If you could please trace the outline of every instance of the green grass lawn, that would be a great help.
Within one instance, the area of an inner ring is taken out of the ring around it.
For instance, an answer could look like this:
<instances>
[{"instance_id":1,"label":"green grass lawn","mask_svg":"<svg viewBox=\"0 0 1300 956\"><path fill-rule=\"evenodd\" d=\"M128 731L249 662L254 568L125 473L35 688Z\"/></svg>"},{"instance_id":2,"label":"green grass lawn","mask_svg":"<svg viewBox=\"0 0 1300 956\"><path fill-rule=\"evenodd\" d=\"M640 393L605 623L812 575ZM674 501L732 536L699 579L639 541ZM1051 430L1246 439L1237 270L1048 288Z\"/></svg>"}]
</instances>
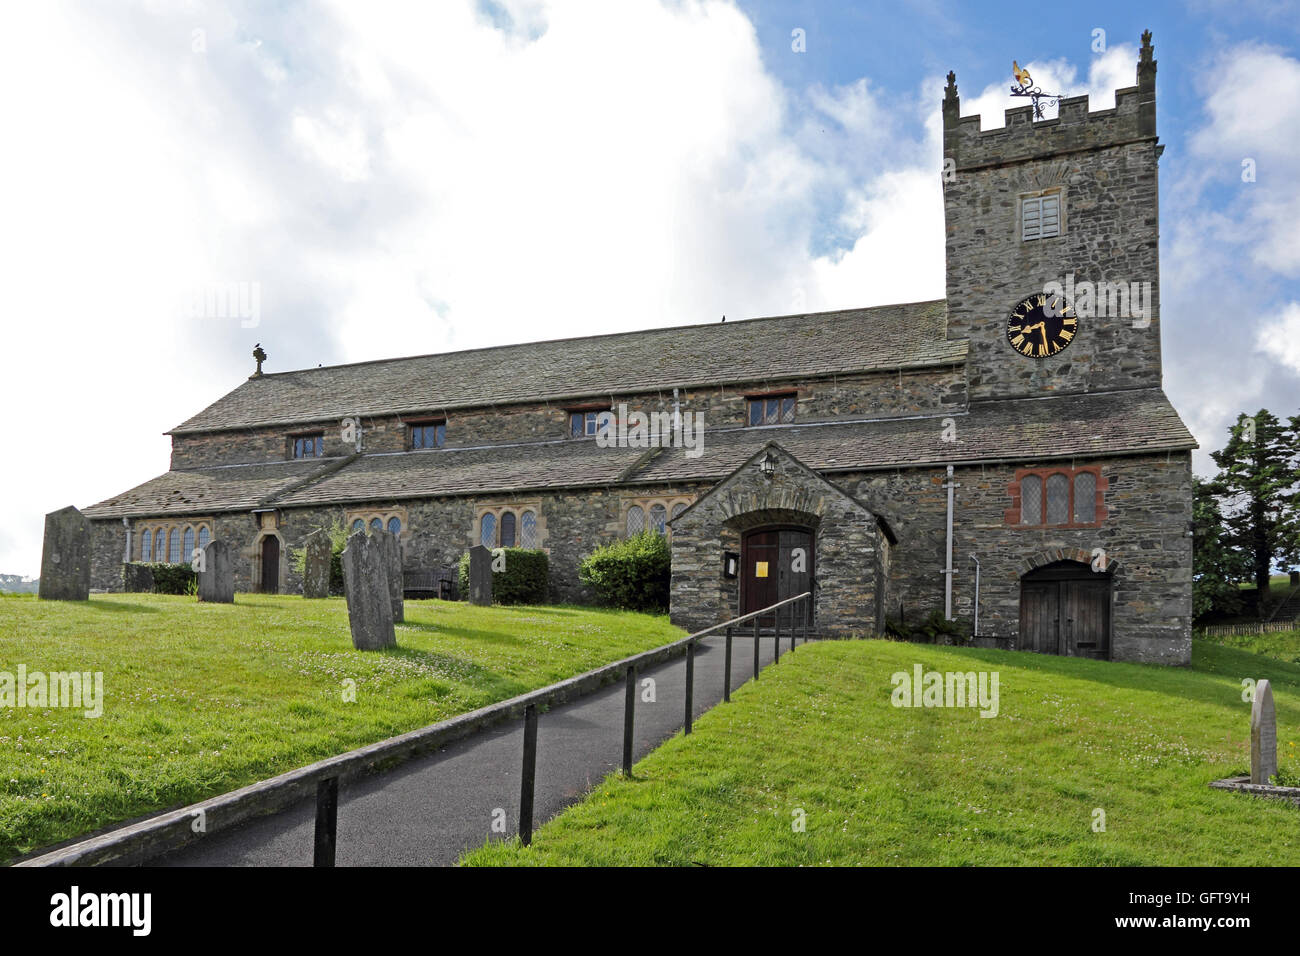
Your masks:
<instances>
[{"instance_id":1,"label":"green grass lawn","mask_svg":"<svg viewBox=\"0 0 1300 956\"><path fill-rule=\"evenodd\" d=\"M150 812L187 804L552 683L683 636L665 617L563 606L481 608L441 601L408 601L396 651L362 653L352 649L344 600L239 594L234 605L199 605L193 598L134 594L93 596L87 603L41 602L28 595L0 595L0 671L103 671L103 716L87 719L80 710L0 707L0 860ZM343 700L346 680L356 681L355 703Z\"/></svg>"},{"instance_id":2,"label":"green grass lawn","mask_svg":"<svg viewBox=\"0 0 1300 956\"><path fill-rule=\"evenodd\" d=\"M1206 642L1247 651L1295 664L1300 664L1300 630L1292 630L1278 632L1252 633L1237 635L1205 635L1200 637Z\"/></svg>"},{"instance_id":3,"label":"green grass lawn","mask_svg":"<svg viewBox=\"0 0 1300 956\"><path fill-rule=\"evenodd\" d=\"M635 766L632 781L611 776L586 799L539 829L530 848L497 842L465 855L468 865L1300 865L1300 810L1287 803L1210 790L1208 782L1248 770L1250 705L1242 701L1241 677L1268 678L1274 683L1282 769L1295 772L1300 738L1300 666L1198 640L1192 668L1172 668L869 640L815 644L800 648L698 721L691 737L676 736ZM928 671L997 671L1001 678L999 716L982 719L976 709L893 707L891 675L919 663ZM1094 832L1095 810L1105 811L1105 832ZM803 833L793 827L800 811L807 825Z\"/></svg>"}]
</instances>

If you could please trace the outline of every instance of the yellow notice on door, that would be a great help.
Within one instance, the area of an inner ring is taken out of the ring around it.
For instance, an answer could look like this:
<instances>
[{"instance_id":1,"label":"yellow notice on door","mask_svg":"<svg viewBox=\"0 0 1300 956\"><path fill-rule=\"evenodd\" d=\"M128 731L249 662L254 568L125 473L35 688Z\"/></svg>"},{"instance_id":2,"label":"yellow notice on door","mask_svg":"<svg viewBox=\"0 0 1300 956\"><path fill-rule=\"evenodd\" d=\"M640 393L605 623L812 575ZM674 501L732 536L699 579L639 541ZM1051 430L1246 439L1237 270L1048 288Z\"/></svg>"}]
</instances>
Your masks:
<instances>
[{"instance_id":1,"label":"yellow notice on door","mask_svg":"<svg viewBox=\"0 0 1300 956\"><path fill-rule=\"evenodd\" d=\"M756 562L755 567L755 576L759 578L764 578L768 577L768 562Z\"/></svg>"}]
</instances>

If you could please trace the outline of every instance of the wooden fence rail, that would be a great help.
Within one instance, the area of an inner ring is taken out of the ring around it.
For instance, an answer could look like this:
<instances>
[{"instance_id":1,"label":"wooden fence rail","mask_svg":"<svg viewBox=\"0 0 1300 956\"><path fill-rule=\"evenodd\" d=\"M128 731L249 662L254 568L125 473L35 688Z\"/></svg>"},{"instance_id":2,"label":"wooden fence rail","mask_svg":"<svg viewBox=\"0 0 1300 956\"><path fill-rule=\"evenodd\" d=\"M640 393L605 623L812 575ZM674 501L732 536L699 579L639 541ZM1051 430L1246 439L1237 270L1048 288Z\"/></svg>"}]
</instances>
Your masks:
<instances>
[{"instance_id":1,"label":"wooden fence rail","mask_svg":"<svg viewBox=\"0 0 1300 956\"><path fill-rule=\"evenodd\" d=\"M1196 629L1195 633L1208 637L1215 636L1230 636L1282 632L1294 630L1300 630L1300 619L1289 621L1257 622L1243 624L1227 625L1217 625Z\"/></svg>"}]
</instances>

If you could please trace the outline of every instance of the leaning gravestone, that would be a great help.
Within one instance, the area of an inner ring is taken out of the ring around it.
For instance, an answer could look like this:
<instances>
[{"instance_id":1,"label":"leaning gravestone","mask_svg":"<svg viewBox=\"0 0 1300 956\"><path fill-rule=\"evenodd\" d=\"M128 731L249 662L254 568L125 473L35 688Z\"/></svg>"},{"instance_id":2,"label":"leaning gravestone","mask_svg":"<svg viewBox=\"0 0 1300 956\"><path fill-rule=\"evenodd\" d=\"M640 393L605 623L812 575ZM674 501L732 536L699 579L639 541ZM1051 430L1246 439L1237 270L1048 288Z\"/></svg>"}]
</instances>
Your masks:
<instances>
[{"instance_id":1,"label":"leaning gravestone","mask_svg":"<svg viewBox=\"0 0 1300 956\"><path fill-rule=\"evenodd\" d=\"M469 599L473 605L488 606L492 605L492 574L491 565L492 559L490 550L481 545L470 548L469 586L470 590Z\"/></svg>"},{"instance_id":2,"label":"leaning gravestone","mask_svg":"<svg viewBox=\"0 0 1300 956\"><path fill-rule=\"evenodd\" d=\"M394 623L404 623L402 559L400 543L396 535L386 531L375 531L372 536L378 540L384 555L388 576L388 587Z\"/></svg>"},{"instance_id":3,"label":"leaning gravestone","mask_svg":"<svg viewBox=\"0 0 1300 956\"><path fill-rule=\"evenodd\" d=\"M1259 680L1255 686L1251 717L1251 783L1269 785L1271 777L1277 774L1276 725L1275 709L1269 680Z\"/></svg>"},{"instance_id":4,"label":"leaning gravestone","mask_svg":"<svg viewBox=\"0 0 1300 956\"><path fill-rule=\"evenodd\" d=\"M70 506L45 516L43 555L38 594L41 600L88 600L90 584L90 528L88 520L74 507Z\"/></svg>"},{"instance_id":5,"label":"leaning gravestone","mask_svg":"<svg viewBox=\"0 0 1300 956\"><path fill-rule=\"evenodd\" d=\"M325 598L329 597L332 557L332 542L328 533L322 529L308 534L305 539L305 561L303 585L304 597L310 599Z\"/></svg>"},{"instance_id":6,"label":"leaning gravestone","mask_svg":"<svg viewBox=\"0 0 1300 956\"><path fill-rule=\"evenodd\" d=\"M361 650L380 649L396 645L391 599L389 594L387 561L381 542L359 531L350 536L342 556L346 596L351 634L354 646Z\"/></svg>"},{"instance_id":7,"label":"leaning gravestone","mask_svg":"<svg viewBox=\"0 0 1300 956\"><path fill-rule=\"evenodd\" d=\"M198 573L198 601L208 603L234 603L233 565L230 554L230 546L223 540L212 540L203 548L203 567Z\"/></svg>"}]
</instances>

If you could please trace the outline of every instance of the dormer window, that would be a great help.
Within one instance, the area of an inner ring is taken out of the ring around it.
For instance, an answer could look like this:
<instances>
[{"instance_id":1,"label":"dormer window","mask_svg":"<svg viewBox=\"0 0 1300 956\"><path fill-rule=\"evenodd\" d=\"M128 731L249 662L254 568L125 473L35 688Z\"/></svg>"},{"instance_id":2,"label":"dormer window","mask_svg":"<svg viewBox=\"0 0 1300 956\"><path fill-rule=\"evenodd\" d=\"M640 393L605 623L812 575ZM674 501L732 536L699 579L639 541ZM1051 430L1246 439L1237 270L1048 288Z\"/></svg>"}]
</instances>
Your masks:
<instances>
[{"instance_id":1,"label":"dormer window","mask_svg":"<svg viewBox=\"0 0 1300 956\"><path fill-rule=\"evenodd\" d=\"M319 457L323 455L323 433L292 436L292 458L298 459Z\"/></svg>"},{"instance_id":2,"label":"dormer window","mask_svg":"<svg viewBox=\"0 0 1300 956\"><path fill-rule=\"evenodd\" d=\"M1029 241L1059 236L1061 232L1061 195L1058 191L1031 196L1021 197L1021 219L1022 241Z\"/></svg>"},{"instance_id":3,"label":"dormer window","mask_svg":"<svg viewBox=\"0 0 1300 956\"><path fill-rule=\"evenodd\" d=\"M413 450L423 450L443 447L445 442L446 426L445 420L435 420L437 421L414 422L408 423L409 435L409 447Z\"/></svg>"},{"instance_id":4,"label":"dormer window","mask_svg":"<svg viewBox=\"0 0 1300 956\"><path fill-rule=\"evenodd\" d=\"M796 393L785 393L748 397L748 422L750 426L792 423L795 417Z\"/></svg>"},{"instance_id":5,"label":"dormer window","mask_svg":"<svg viewBox=\"0 0 1300 956\"><path fill-rule=\"evenodd\" d=\"M597 433L600 414L610 411L608 406L602 406L593 408L572 409L569 413L571 438L594 437Z\"/></svg>"}]
</instances>

